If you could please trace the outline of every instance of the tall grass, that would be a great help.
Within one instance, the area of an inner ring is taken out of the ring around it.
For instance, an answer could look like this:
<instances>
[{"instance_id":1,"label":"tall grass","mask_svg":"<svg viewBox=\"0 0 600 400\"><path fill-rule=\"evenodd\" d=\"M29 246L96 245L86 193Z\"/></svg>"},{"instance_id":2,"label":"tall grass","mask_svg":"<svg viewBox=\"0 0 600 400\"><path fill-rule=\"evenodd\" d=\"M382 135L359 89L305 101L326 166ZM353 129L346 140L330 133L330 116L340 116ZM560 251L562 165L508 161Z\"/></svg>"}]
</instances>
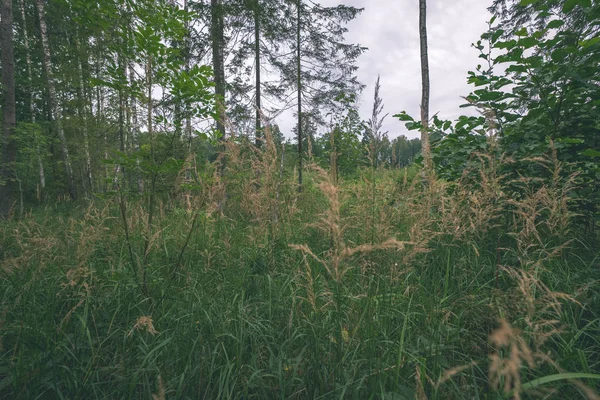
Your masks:
<instances>
[{"instance_id":1,"label":"tall grass","mask_svg":"<svg viewBox=\"0 0 600 400\"><path fill-rule=\"evenodd\" d=\"M189 159L171 196L157 196L152 211L141 201L120 194L85 205L62 203L29 212L23 219L3 222L0 231L0 330L0 394L4 398L151 398L411 399L596 398L600 374L599 257L572 221L568 203L574 180L560 173L561 166L552 156L534 161L546 167L553 179L547 184L525 179L515 182L500 174L499 164L512 162L480 154L481 169L470 171L456 184L439 181L423 186L417 170L365 170L359 179L345 180L314 166L307 171L303 193L297 194L293 172L281 170L281 154L267 130L261 151L244 142L229 142L224 170L217 165L197 166Z\"/></svg>"}]
</instances>

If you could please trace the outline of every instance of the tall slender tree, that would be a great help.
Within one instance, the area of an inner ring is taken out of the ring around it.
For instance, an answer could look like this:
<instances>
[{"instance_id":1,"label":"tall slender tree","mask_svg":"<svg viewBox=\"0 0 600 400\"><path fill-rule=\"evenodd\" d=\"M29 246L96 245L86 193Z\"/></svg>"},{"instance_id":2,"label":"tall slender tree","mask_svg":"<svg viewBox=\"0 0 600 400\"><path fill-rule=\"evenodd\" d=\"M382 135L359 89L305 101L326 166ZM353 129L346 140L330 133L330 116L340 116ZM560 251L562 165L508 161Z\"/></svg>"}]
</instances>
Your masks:
<instances>
[{"instance_id":1,"label":"tall slender tree","mask_svg":"<svg viewBox=\"0 0 600 400\"><path fill-rule=\"evenodd\" d=\"M358 68L356 64L358 57L367 49L359 45L345 43L346 24L361 13L363 9L342 5L331 7L325 7L315 2L305 2L301 0L296 3L300 9L299 15L289 19L296 31L296 36L289 47L296 48L298 40L301 45L301 71L303 112L311 117L320 126L327 126L327 113L338 114L346 111L348 99L357 97L364 87L357 79L356 72ZM292 82L297 79L297 57L292 58L283 57L279 60L274 60L274 66L281 75L283 81L288 83L289 87L297 87ZM287 95L284 91L281 100L285 100ZM300 29L300 40L296 37Z\"/></svg>"},{"instance_id":2,"label":"tall slender tree","mask_svg":"<svg viewBox=\"0 0 600 400\"><path fill-rule=\"evenodd\" d=\"M22 21L23 38L27 68L28 77L29 105L30 120L32 124L36 124L36 119L34 99L34 94L32 66L31 53L29 42L29 37L27 29L27 21L25 9L25 0L19 0L19 4ZM41 150L39 145L36 149L37 153L37 156L40 185L40 189L43 193L46 183L45 171L43 161L41 155Z\"/></svg>"},{"instance_id":3,"label":"tall slender tree","mask_svg":"<svg viewBox=\"0 0 600 400\"><path fill-rule=\"evenodd\" d=\"M85 161L85 171L87 183L90 192L94 191L92 164L90 151L89 138L88 121L87 102L85 86L85 81L82 62L83 55L81 53L82 48L77 32L76 34L76 44L77 50L79 50L77 59L78 81L79 112L82 123L83 146Z\"/></svg>"},{"instance_id":4,"label":"tall slender tree","mask_svg":"<svg viewBox=\"0 0 600 400\"><path fill-rule=\"evenodd\" d=\"M224 49L225 45L224 30L224 12L222 0L211 0L211 27L212 58L215 86L215 94L217 98L216 126L221 135L222 140L225 136L225 127L224 123L225 113L225 94L226 87L224 61Z\"/></svg>"},{"instance_id":5,"label":"tall slender tree","mask_svg":"<svg viewBox=\"0 0 600 400\"><path fill-rule=\"evenodd\" d=\"M255 142L257 147L260 146L261 128L261 66L260 23L260 0L255 0L254 3L254 11L253 9L254 17L255 63L255 87L256 125Z\"/></svg>"},{"instance_id":6,"label":"tall slender tree","mask_svg":"<svg viewBox=\"0 0 600 400\"><path fill-rule=\"evenodd\" d=\"M2 53L1 57L2 75L2 127L0 162L0 218L8 216L11 208L15 200L16 194L14 170L17 149L14 139L16 124L15 81L15 70L13 42L13 23L12 0L2 0L0 14L0 45Z\"/></svg>"},{"instance_id":7,"label":"tall slender tree","mask_svg":"<svg viewBox=\"0 0 600 400\"><path fill-rule=\"evenodd\" d=\"M422 86L421 113L421 139L422 153L424 160L425 169L427 174L431 174L433 170L429 136L429 105L430 87L429 70L428 53L427 30L426 18L427 0L419 0L419 20L420 40L421 62Z\"/></svg>"},{"instance_id":8,"label":"tall slender tree","mask_svg":"<svg viewBox=\"0 0 600 400\"><path fill-rule=\"evenodd\" d=\"M190 69L192 53L191 36L191 26L189 16L188 14L189 10L189 4L188 0L184 0L183 5L184 12L186 15L185 25L184 48L184 69L186 73L189 73ZM192 150L191 146L192 144L192 125L191 116L188 110L185 115L185 122L184 133L187 139L187 150L190 154Z\"/></svg>"},{"instance_id":9,"label":"tall slender tree","mask_svg":"<svg viewBox=\"0 0 600 400\"><path fill-rule=\"evenodd\" d=\"M44 0L37 0L37 5L43 54L43 66L46 77L48 94L49 112L50 119L54 124L59 139L69 194L72 199L77 199L77 194L67 142L62 122L62 118L54 79L54 74L52 70L52 62L46 23L45 8Z\"/></svg>"},{"instance_id":10,"label":"tall slender tree","mask_svg":"<svg viewBox=\"0 0 600 400\"><path fill-rule=\"evenodd\" d=\"M297 58L297 89L298 93L297 116L297 130L298 152L298 187L299 191L302 191L302 182L303 178L302 173L303 168L302 133L302 73L301 56L302 54L301 50L302 46L301 37L301 31L302 27L301 18L301 10L302 0L297 0L297 38L296 42Z\"/></svg>"}]
</instances>

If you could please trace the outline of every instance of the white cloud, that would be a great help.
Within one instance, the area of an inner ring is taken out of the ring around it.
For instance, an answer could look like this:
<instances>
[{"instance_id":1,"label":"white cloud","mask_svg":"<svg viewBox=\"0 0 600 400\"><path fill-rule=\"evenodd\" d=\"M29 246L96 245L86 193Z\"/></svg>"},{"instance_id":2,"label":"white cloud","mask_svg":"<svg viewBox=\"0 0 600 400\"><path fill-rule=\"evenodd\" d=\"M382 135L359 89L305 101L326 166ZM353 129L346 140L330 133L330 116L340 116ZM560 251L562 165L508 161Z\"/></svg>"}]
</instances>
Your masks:
<instances>
[{"instance_id":1,"label":"white cloud","mask_svg":"<svg viewBox=\"0 0 600 400\"><path fill-rule=\"evenodd\" d=\"M360 104L361 117L369 119L376 74L381 74L381 96L384 102L386 112L390 113L384 127L393 137L403 133L411 137L418 136L416 132L408 133L403 124L390 116L404 110L418 118L421 95L421 83L418 17L418 0L341 0L344 4L365 8L362 14L350 23L347 42L358 43L370 49L359 59L358 79L366 85ZM470 88L466 82L467 72L479 64L478 51L471 46L487 28L486 22L491 17L486 10L492 0L428 0L428 32L431 88L430 115L439 112L440 118L455 118L466 111L458 107L465 102L460 96L468 95ZM278 122L283 132L290 137L294 122L291 110L279 118ZM328 6L339 4L340 0L322 0L322 4Z\"/></svg>"}]
</instances>

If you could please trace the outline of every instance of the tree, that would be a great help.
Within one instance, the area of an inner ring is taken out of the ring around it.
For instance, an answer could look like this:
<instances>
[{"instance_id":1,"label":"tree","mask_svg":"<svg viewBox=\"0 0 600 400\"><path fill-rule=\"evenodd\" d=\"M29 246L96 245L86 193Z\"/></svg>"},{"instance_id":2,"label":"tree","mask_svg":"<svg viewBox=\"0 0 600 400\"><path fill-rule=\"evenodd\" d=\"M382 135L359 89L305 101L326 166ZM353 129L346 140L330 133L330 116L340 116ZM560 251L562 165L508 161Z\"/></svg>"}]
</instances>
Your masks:
<instances>
[{"instance_id":1,"label":"tree","mask_svg":"<svg viewBox=\"0 0 600 400\"><path fill-rule=\"evenodd\" d=\"M429 71L428 52L427 33L426 14L427 0L419 0L419 20L420 40L422 87L421 114L421 143L425 169L427 174L432 174L433 168L431 158L431 154L429 136L429 102L430 88Z\"/></svg>"},{"instance_id":2,"label":"tree","mask_svg":"<svg viewBox=\"0 0 600 400\"><path fill-rule=\"evenodd\" d=\"M261 126L261 62L260 29L260 0L255 0L253 13L254 17L255 63L255 87L256 97L255 101L256 111L256 122L255 142L257 147L260 146Z\"/></svg>"},{"instance_id":3,"label":"tree","mask_svg":"<svg viewBox=\"0 0 600 400\"><path fill-rule=\"evenodd\" d=\"M317 143L322 150L324 160L328 161L335 181L338 176L348 176L353 174L363 163L364 155L363 146L360 140L360 135L366 128L365 124L361 119L355 104L348 102L347 110L342 116L337 116L333 122L330 130L319 138Z\"/></svg>"},{"instance_id":4,"label":"tree","mask_svg":"<svg viewBox=\"0 0 600 400\"><path fill-rule=\"evenodd\" d=\"M446 180L461 179L467 170L476 178L483 161L477 156L483 152L498 158L503 155L513 162L503 164L499 173L507 179L506 188L515 199L522 195L519 184L524 178L553 185L559 171L563 178L575 179L578 197L572 200L576 210L585 216L584 221L592 230L600 216L600 140L600 114L597 100L600 96L597 75L600 64L600 46L597 23L600 12L600 5L583 0L548 2L505 2L514 5L507 13L494 16L489 22L490 28L474 46L488 65L481 65L469 73L468 81L476 88L466 98L466 107L477 107L481 116L461 116L455 121L442 121L434 117L432 131L434 159L438 173ZM536 22L520 28L513 27L511 15L514 11L514 17ZM421 128L406 113L397 116L407 122L408 129ZM559 170L552 170L540 160L552 159ZM523 5L527 6L527 15L521 15Z\"/></svg>"},{"instance_id":5,"label":"tree","mask_svg":"<svg viewBox=\"0 0 600 400\"><path fill-rule=\"evenodd\" d=\"M13 44L13 23L12 0L2 0L0 15L0 45L2 52L1 58L2 74L2 128L0 162L0 217L7 217L15 200L16 194L14 170L17 150L14 138L16 123L15 82L15 70Z\"/></svg>"},{"instance_id":6,"label":"tree","mask_svg":"<svg viewBox=\"0 0 600 400\"><path fill-rule=\"evenodd\" d=\"M216 127L223 140L225 137L225 107L226 95L225 91L226 83L225 79L224 54L225 43L224 32L224 12L222 0L211 0L211 25L212 57L215 87L215 94L217 98Z\"/></svg>"},{"instance_id":7,"label":"tree","mask_svg":"<svg viewBox=\"0 0 600 400\"><path fill-rule=\"evenodd\" d=\"M302 131L303 120L302 113L302 74L301 55L302 57L301 48L301 32L302 28L301 11L301 7L302 3L301 0L297 0L297 39L296 43L297 59L297 91L298 101L297 108L298 106L297 115L297 130L298 152L298 190L302 191L302 173L303 165L302 158L303 160L302 141L303 140Z\"/></svg>"},{"instance_id":8,"label":"tree","mask_svg":"<svg viewBox=\"0 0 600 400\"><path fill-rule=\"evenodd\" d=\"M19 5L22 22L22 29L26 60L28 77L28 84L27 88L29 92L29 107L30 119L32 124L36 124L36 115L34 101L34 92L32 66L31 54L29 42L29 37L27 29L27 21L25 9L25 0L19 0ZM40 186L40 190L43 191L46 185L45 170L41 155L40 146L36 146L36 147Z\"/></svg>"},{"instance_id":9,"label":"tree","mask_svg":"<svg viewBox=\"0 0 600 400\"><path fill-rule=\"evenodd\" d=\"M50 119L54 124L60 141L60 145L67 182L68 193L73 200L77 198L77 194L76 189L68 146L62 123L62 118L56 90L52 68L51 52L49 44L46 21L44 0L36 0L37 4L38 13L43 54L43 66L46 77L46 81L48 93L48 105Z\"/></svg>"}]
</instances>

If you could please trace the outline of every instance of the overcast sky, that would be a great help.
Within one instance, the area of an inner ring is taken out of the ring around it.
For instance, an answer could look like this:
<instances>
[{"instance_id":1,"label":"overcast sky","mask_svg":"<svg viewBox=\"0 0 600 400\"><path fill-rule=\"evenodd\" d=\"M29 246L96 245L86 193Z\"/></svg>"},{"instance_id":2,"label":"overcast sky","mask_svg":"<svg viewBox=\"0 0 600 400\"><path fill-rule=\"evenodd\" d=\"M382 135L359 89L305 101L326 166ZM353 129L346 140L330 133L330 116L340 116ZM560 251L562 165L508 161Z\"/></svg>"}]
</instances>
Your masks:
<instances>
[{"instance_id":1,"label":"overcast sky","mask_svg":"<svg viewBox=\"0 0 600 400\"><path fill-rule=\"evenodd\" d=\"M393 114L405 111L418 118L421 95L421 86L418 18L418 0L322 0L321 4L330 7L341 3L363 8L363 13L348 25L347 41L368 47L368 51L359 58L358 80L367 85L360 101L360 116L365 120L370 117L374 87L377 75L381 75L381 96L385 106L384 111L389 113L384 128L392 138L402 134L415 138L419 133L406 131L403 123L393 118ZM473 70L480 61L478 51L471 46L487 28L486 22L491 17L486 8L491 4L491 0L428 0L428 36L431 86L430 115L439 114L440 118L453 119L467 111L458 107L465 102L460 96L466 96L471 89L466 82L468 70ZM291 111L277 120L282 130L289 138L295 124Z\"/></svg>"}]
</instances>

